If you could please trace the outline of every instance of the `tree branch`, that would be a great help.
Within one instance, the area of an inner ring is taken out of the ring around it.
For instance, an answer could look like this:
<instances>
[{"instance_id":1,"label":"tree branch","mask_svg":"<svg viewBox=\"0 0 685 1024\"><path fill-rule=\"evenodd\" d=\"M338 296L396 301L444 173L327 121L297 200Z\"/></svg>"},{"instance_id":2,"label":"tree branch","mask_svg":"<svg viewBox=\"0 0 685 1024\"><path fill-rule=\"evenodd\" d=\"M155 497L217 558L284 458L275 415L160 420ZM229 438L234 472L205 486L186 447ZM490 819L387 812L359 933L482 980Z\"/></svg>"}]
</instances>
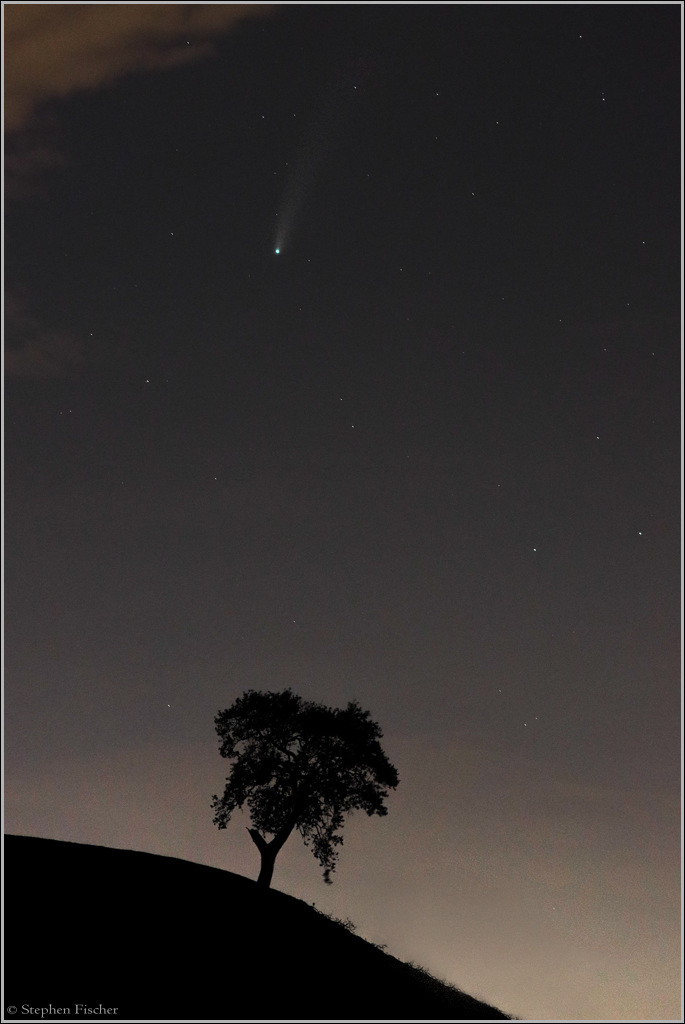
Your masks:
<instances>
[{"instance_id":1,"label":"tree branch","mask_svg":"<svg viewBox=\"0 0 685 1024\"><path fill-rule=\"evenodd\" d=\"M290 835L297 822L293 819L284 826L276 833L271 841L267 842L257 829L251 828L247 828L251 838L259 850L260 854L264 854L267 850L274 850L277 854Z\"/></svg>"},{"instance_id":2,"label":"tree branch","mask_svg":"<svg viewBox=\"0 0 685 1024\"><path fill-rule=\"evenodd\" d=\"M256 846L257 846L261 855L265 852L269 845L262 836L257 829L249 828L247 830Z\"/></svg>"}]
</instances>

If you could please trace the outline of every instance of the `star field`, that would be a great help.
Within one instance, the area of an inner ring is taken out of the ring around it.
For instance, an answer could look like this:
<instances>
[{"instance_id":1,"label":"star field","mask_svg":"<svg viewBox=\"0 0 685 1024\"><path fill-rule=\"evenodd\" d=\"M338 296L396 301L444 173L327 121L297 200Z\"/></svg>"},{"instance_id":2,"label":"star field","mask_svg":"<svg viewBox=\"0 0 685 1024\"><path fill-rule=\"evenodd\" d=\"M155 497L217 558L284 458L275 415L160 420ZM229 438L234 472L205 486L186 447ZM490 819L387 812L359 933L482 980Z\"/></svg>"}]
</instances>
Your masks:
<instances>
[{"instance_id":1,"label":"star field","mask_svg":"<svg viewBox=\"0 0 685 1024\"><path fill-rule=\"evenodd\" d=\"M428 5L275 5L240 19L231 5L193 5L185 23L172 5L119 5L110 24L89 4L59 33L36 11L31 63L22 54L23 5L6 5L6 599L7 831L157 852L254 876L257 866L242 824L217 834L208 804L223 776L213 718L247 689L284 689L337 707L356 699L379 722L401 782L384 819L364 828L351 819L335 884L323 894L315 862L291 839L278 858L274 885L356 923L360 934L513 1014L540 1019L662 1019L679 1016L679 577L679 4L654 5ZM73 67L89 67L89 81L73 80Z\"/></svg>"}]
</instances>

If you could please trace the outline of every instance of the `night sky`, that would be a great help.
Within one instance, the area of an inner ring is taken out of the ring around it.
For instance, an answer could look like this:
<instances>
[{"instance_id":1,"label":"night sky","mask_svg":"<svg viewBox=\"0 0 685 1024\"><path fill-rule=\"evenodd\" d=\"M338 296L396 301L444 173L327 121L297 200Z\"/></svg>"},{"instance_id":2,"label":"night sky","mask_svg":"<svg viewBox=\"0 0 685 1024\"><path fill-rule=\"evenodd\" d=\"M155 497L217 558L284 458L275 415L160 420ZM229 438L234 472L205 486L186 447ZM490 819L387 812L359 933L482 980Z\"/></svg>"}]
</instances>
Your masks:
<instances>
[{"instance_id":1,"label":"night sky","mask_svg":"<svg viewBox=\"0 0 685 1024\"><path fill-rule=\"evenodd\" d=\"M680 1015L680 5L5 5L5 275L6 831L177 856L257 877L259 858L239 815L219 833L209 806L231 767L219 755L213 717L248 689L285 689L336 707L356 699L384 729L383 747L401 776L384 818L351 817L332 887L295 834L275 862L274 886L357 924L358 933L508 1012L535 1019L665 1019Z\"/></svg>"}]
</instances>

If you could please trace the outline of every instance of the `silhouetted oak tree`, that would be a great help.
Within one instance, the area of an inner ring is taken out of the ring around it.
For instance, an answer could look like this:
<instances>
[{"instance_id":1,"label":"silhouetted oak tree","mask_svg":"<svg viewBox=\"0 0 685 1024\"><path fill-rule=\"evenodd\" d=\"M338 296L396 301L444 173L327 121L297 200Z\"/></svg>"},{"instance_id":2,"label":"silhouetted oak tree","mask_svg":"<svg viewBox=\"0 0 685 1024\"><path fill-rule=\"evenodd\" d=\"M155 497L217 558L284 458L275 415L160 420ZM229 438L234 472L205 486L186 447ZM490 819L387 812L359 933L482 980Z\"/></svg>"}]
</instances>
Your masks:
<instances>
[{"instance_id":1,"label":"silhouetted oak tree","mask_svg":"<svg viewBox=\"0 0 685 1024\"><path fill-rule=\"evenodd\" d=\"M336 847L344 841L338 833L346 813L359 809L382 816L388 813L383 801L398 784L398 774L380 747L381 729L355 701L342 710L304 700L289 689L281 692L248 691L215 718L222 756L235 760L222 797L213 796L214 822L220 829L225 828L233 811L247 804L253 827L248 830L262 857L258 884L269 887L276 857L293 830L297 829L322 866L324 879L328 884L337 859Z\"/></svg>"}]
</instances>

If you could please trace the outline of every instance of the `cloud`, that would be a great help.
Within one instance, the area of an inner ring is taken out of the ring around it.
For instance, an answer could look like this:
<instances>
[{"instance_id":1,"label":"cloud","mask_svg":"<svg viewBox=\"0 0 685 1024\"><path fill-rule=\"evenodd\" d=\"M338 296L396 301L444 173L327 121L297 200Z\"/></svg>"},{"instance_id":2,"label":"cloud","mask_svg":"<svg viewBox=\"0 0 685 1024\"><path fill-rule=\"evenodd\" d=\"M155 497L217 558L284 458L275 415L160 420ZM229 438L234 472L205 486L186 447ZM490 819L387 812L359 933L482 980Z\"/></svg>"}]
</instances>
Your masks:
<instances>
[{"instance_id":1,"label":"cloud","mask_svg":"<svg viewBox=\"0 0 685 1024\"><path fill-rule=\"evenodd\" d=\"M24 129L43 105L81 91L99 88L131 73L168 67L198 59L207 54L214 39L223 34L245 17L268 14L273 10L274 4L30 4L4 3L5 130L9 133Z\"/></svg>"},{"instance_id":2,"label":"cloud","mask_svg":"<svg viewBox=\"0 0 685 1024\"><path fill-rule=\"evenodd\" d=\"M6 291L4 301L5 327L5 375L29 378L51 378L68 376L82 365L86 357L85 346L68 333L47 326L37 319L14 293Z\"/></svg>"},{"instance_id":3,"label":"cloud","mask_svg":"<svg viewBox=\"0 0 685 1024\"><path fill-rule=\"evenodd\" d=\"M68 162L58 147L44 130L40 136L34 138L31 131L15 133L7 143L5 149L4 173L5 199L10 201L26 199L40 193L42 180L46 173L63 169Z\"/></svg>"},{"instance_id":4,"label":"cloud","mask_svg":"<svg viewBox=\"0 0 685 1024\"><path fill-rule=\"evenodd\" d=\"M80 92L102 88L130 74L171 67L201 59L212 51L212 44L245 17L264 16L272 12L274 4L3 4L4 55L5 198L11 200L28 199L40 192L44 174L67 166L61 150L58 120L49 105ZM90 358L85 345L68 332L50 327L15 296L5 292L5 371L9 375L33 378L62 377L76 371Z\"/></svg>"}]
</instances>

